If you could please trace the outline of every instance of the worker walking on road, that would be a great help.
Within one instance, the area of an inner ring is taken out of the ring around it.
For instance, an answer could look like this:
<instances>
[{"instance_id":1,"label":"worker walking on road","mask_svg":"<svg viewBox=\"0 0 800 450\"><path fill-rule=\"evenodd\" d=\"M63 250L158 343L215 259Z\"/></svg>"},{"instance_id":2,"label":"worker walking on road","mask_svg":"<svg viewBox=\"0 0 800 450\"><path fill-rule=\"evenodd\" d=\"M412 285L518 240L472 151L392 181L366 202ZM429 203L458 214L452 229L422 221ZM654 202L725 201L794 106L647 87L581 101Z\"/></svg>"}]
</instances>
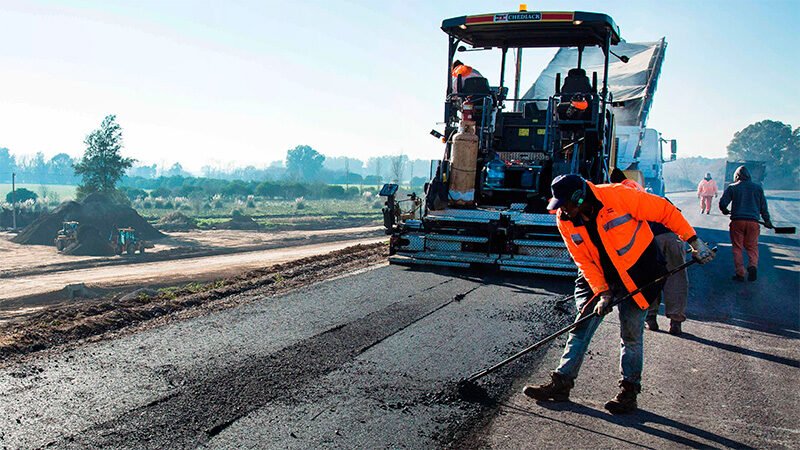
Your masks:
<instances>
[{"instance_id":1,"label":"worker walking on road","mask_svg":"<svg viewBox=\"0 0 800 450\"><path fill-rule=\"evenodd\" d=\"M729 228L734 260L735 273L732 279L739 282L743 282L745 273L743 254L743 248L748 256L748 262L747 273L749 281L756 281L759 254L758 247L758 239L760 232L759 218L763 218L763 222L767 228L773 228L768 209L763 189L759 184L752 182L748 169L743 164L735 171L734 182L726 188L720 200L719 207L723 214L732 216ZM728 205L732 206L730 211Z\"/></svg>"},{"instance_id":2,"label":"worker walking on road","mask_svg":"<svg viewBox=\"0 0 800 450\"><path fill-rule=\"evenodd\" d=\"M705 177L698 183L697 194L701 201L701 213L709 214L712 206L712 199L718 195L718 189L715 180L713 180L710 172L706 172Z\"/></svg>"},{"instance_id":3,"label":"worker walking on road","mask_svg":"<svg viewBox=\"0 0 800 450\"><path fill-rule=\"evenodd\" d=\"M576 175L561 175L554 180L551 186L553 197L547 207L552 210L557 209L557 226L570 254L580 271L575 284L575 299L580 316L595 311L600 316L607 314L614 299L625 295L666 273L653 236L647 221L662 223L692 246L695 258L702 264L711 261L714 255L708 246L701 240L677 208L665 199L618 184L595 185ZM611 413L625 413L637 409L637 395L640 391L643 362L643 331L648 308L661 293L661 285L655 285L633 296L631 301L619 303L620 336L621 340L620 363L621 376L620 392L604 405ZM541 400L564 401L568 399L592 337L603 319L596 317L571 331L558 367L551 375L551 381L539 386L526 386L523 391L525 395Z\"/></svg>"}]
</instances>

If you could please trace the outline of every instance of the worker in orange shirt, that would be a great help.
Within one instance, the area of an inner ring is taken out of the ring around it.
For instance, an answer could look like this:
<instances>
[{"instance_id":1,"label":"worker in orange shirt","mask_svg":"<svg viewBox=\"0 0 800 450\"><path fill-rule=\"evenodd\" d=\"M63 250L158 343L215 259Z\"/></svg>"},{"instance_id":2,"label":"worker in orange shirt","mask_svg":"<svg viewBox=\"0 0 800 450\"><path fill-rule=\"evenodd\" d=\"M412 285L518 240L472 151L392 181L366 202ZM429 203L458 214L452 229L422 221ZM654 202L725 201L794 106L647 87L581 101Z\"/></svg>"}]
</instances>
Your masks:
<instances>
[{"instance_id":1,"label":"worker in orange shirt","mask_svg":"<svg viewBox=\"0 0 800 450\"><path fill-rule=\"evenodd\" d=\"M478 71L470 66L464 64L459 60L455 60L452 64L451 70L452 82L452 86L453 92L458 92L458 78L460 74L462 82L463 83L466 79L479 77L483 77Z\"/></svg>"},{"instance_id":2,"label":"worker in orange shirt","mask_svg":"<svg viewBox=\"0 0 800 450\"><path fill-rule=\"evenodd\" d=\"M705 177L699 182L697 190L697 195L701 200L701 214L703 213L710 214L712 199L718 195L718 189L715 180L713 180L710 172L706 172Z\"/></svg>"},{"instance_id":3,"label":"worker in orange shirt","mask_svg":"<svg viewBox=\"0 0 800 450\"><path fill-rule=\"evenodd\" d=\"M575 302L581 315L594 311L598 316L570 332L560 363L551 376L551 381L539 386L525 385L524 394L538 400L563 401L568 399L592 337L616 297L622 297L666 273L651 230L646 222L658 222L669 228L692 247L694 257L702 264L710 262L715 256L706 243L702 241L677 208L665 199L618 184L592 184L576 174L558 176L551 185L553 196L547 209L558 209L556 223L562 238L579 271L575 286ZM637 408L637 396L641 389L644 327L648 309L661 293L662 285L654 285L633 296L632 300L619 303L620 335L621 339L620 368L622 376L619 393L604 405L613 414L630 412Z\"/></svg>"}]
</instances>

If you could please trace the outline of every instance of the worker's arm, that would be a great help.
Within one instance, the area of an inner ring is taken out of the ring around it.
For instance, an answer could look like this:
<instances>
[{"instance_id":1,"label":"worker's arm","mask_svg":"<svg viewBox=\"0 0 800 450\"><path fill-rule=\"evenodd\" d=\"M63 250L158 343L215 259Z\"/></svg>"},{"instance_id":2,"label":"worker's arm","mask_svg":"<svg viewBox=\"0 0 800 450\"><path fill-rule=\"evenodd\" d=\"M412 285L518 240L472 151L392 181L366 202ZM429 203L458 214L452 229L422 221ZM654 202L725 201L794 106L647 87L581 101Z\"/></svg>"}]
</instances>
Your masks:
<instances>
[{"instance_id":1,"label":"worker's arm","mask_svg":"<svg viewBox=\"0 0 800 450\"><path fill-rule=\"evenodd\" d=\"M759 200L760 204L760 214L765 224L769 228L774 228L771 221L770 215L768 211L768 207L766 198L762 188L759 192L760 196Z\"/></svg>"},{"instance_id":2,"label":"worker's arm","mask_svg":"<svg viewBox=\"0 0 800 450\"><path fill-rule=\"evenodd\" d=\"M719 208L721 212L725 215L729 215L730 213L727 207L730 203L732 199L731 196L732 196L731 192L732 186L728 186L725 190L719 202Z\"/></svg>"},{"instance_id":3,"label":"worker's arm","mask_svg":"<svg viewBox=\"0 0 800 450\"><path fill-rule=\"evenodd\" d=\"M610 289L605 279L604 273L598 262L596 262L589 252L587 242L582 242L582 238L571 236L566 228L561 223L561 218L557 216L558 229L572 258L576 265L583 275L592 290L596 295Z\"/></svg>"},{"instance_id":4,"label":"worker's arm","mask_svg":"<svg viewBox=\"0 0 800 450\"><path fill-rule=\"evenodd\" d=\"M638 220L642 220L661 223L677 235L684 241L688 241L693 237L697 235L693 228L683 216L678 208L667 200L656 195L624 188L620 189L613 187L614 193L632 216Z\"/></svg>"}]
</instances>

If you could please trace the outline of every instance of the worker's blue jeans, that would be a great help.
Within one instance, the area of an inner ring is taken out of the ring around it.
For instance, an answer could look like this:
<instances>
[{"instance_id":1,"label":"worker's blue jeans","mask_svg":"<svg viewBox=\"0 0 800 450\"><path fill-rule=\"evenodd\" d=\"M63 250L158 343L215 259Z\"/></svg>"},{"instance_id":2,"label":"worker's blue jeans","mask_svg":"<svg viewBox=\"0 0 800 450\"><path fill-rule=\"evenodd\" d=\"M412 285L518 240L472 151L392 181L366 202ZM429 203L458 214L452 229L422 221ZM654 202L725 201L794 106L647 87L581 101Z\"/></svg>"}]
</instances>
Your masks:
<instances>
[{"instance_id":1,"label":"worker's blue jeans","mask_svg":"<svg viewBox=\"0 0 800 450\"><path fill-rule=\"evenodd\" d=\"M621 342L620 357L620 368L623 380L640 385L643 366L643 341L644 327L647 311L641 309L631 298L622 302L617 307L619 313ZM595 317L586 324L577 328L569 333L565 348L556 372L571 379L576 378L582 364L590 342L603 317ZM579 314L582 307L593 298L593 293L583 276L578 276L575 287L575 299ZM617 298L626 294L624 288L617 286L612 286L612 290Z\"/></svg>"}]
</instances>

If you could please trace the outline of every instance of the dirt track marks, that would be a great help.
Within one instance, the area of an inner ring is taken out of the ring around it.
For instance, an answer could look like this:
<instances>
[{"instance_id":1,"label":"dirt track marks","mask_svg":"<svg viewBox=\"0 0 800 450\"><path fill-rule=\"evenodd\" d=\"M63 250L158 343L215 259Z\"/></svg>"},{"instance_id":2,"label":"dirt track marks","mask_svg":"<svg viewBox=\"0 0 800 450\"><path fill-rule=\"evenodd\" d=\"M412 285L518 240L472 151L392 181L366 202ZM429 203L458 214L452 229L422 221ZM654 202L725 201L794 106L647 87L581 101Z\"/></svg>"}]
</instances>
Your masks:
<instances>
[{"instance_id":1,"label":"dirt track marks","mask_svg":"<svg viewBox=\"0 0 800 450\"><path fill-rule=\"evenodd\" d=\"M327 279L383 262L386 255L386 244L357 245L322 255L305 258L288 263L248 272L242 275L201 286L199 290L181 289L152 298L144 296L126 299L103 299L72 305L61 305L30 316L23 322L10 324L0 327L0 362L16 355L29 353L141 324L154 325L166 323L178 313L184 313L181 318L238 305L247 300L237 295L246 292L257 293L264 296L273 295Z\"/></svg>"}]
</instances>

